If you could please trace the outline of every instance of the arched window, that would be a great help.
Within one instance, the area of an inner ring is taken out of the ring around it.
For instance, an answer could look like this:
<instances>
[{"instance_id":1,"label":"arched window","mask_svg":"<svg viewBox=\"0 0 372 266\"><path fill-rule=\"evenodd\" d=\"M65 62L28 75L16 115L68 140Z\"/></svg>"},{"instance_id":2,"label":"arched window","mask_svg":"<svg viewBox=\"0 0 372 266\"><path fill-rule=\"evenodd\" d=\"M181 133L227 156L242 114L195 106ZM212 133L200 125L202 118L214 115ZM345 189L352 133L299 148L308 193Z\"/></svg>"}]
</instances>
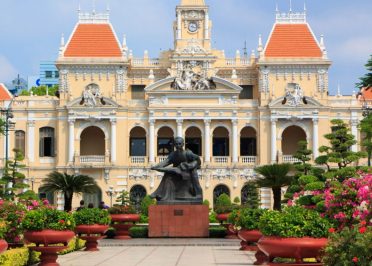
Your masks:
<instances>
[{"instance_id":1,"label":"arched window","mask_svg":"<svg viewBox=\"0 0 372 266\"><path fill-rule=\"evenodd\" d=\"M139 127L134 127L130 132L130 156L146 156L146 132L143 128Z\"/></svg>"},{"instance_id":2,"label":"arched window","mask_svg":"<svg viewBox=\"0 0 372 266\"><path fill-rule=\"evenodd\" d=\"M158 156L168 156L172 151L173 153L173 148L174 134L172 129L166 126L163 127L158 130L158 137L157 139L158 143L157 152Z\"/></svg>"},{"instance_id":3,"label":"arched window","mask_svg":"<svg viewBox=\"0 0 372 266\"><path fill-rule=\"evenodd\" d=\"M139 210L141 203L143 199L146 195L146 189L141 185L134 185L130 190L130 200L135 206L136 210Z\"/></svg>"},{"instance_id":4,"label":"arched window","mask_svg":"<svg viewBox=\"0 0 372 266\"><path fill-rule=\"evenodd\" d=\"M15 130L15 148L21 151L24 156L25 152L25 132L21 130L17 130L16 132Z\"/></svg>"},{"instance_id":5,"label":"arched window","mask_svg":"<svg viewBox=\"0 0 372 266\"><path fill-rule=\"evenodd\" d=\"M54 157L55 155L55 147L54 149L55 143L55 137L54 128L48 127L42 127L44 128L40 128L39 133L39 156L42 157Z\"/></svg>"},{"instance_id":6,"label":"arched window","mask_svg":"<svg viewBox=\"0 0 372 266\"><path fill-rule=\"evenodd\" d=\"M224 193L225 194L229 196L230 198L230 191L228 187L225 185L221 184L219 185L218 185L214 188L213 193L213 204L215 205L217 199L220 195Z\"/></svg>"}]
</instances>

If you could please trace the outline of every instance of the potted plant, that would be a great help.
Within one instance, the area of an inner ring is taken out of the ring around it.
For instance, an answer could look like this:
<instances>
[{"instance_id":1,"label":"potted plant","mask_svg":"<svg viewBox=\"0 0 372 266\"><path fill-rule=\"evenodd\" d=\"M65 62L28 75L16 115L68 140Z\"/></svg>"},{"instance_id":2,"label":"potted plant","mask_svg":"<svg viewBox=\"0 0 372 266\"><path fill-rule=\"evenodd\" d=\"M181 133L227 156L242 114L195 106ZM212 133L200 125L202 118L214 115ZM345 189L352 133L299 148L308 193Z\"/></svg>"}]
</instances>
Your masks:
<instances>
[{"instance_id":1,"label":"potted plant","mask_svg":"<svg viewBox=\"0 0 372 266\"><path fill-rule=\"evenodd\" d=\"M135 209L130 201L129 196L127 191L123 191L119 196L117 200L118 204L108 209L108 211L111 217L112 227L116 229L116 234L115 239L130 239L129 230L136 222L140 221L140 215L136 213Z\"/></svg>"},{"instance_id":2,"label":"potted plant","mask_svg":"<svg viewBox=\"0 0 372 266\"><path fill-rule=\"evenodd\" d=\"M259 223L259 229L263 235L258 242L259 249L264 252L270 262L271 262L276 258L292 258L296 260L296 263L302 263L303 258L314 258L320 263L321 251L327 244L327 238L331 224L327 219L321 217L319 213L313 210L297 206L284 208L282 211L266 211L261 217Z\"/></svg>"},{"instance_id":3,"label":"potted plant","mask_svg":"<svg viewBox=\"0 0 372 266\"><path fill-rule=\"evenodd\" d=\"M76 225L75 231L81 239L86 240L86 247L85 251L96 251L100 250L97 247L98 243L97 241L105 237L104 233L108 230L111 219L107 211L102 209L94 208L84 208L74 213L73 215Z\"/></svg>"},{"instance_id":4,"label":"potted plant","mask_svg":"<svg viewBox=\"0 0 372 266\"><path fill-rule=\"evenodd\" d=\"M21 203L17 203L10 201L3 201L0 205L0 217L7 225L8 229L3 235L3 239L8 242L9 247L16 247L23 246L23 234L24 230L21 225L22 220L27 210L25 205Z\"/></svg>"},{"instance_id":5,"label":"potted plant","mask_svg":"<svg viewBox=\"0 0 372 266\"><path fill-rule=\"evenodd\" d=\"M0 219L0 253L1 253L7 249L8 247L7 241L3 240L4 235L7 231L7 226L6 222L2 219Z\"/></svg>"},{"instance_id":6,"label":"potted plant","mask_svg":"<svg viewBox=\"0 0 372 266\"><path fill-rule=\"evenodd\" d=\"M232 203L230 198L227 194L223 193L221 195L217 197L216 202L214 208L215 213L217 214L216 217L219 222L226 228L227 232L226 238L236 238L236 230L234 230L231 224L227 222L228 218L228 217L232 211L238 207L237 205L233 204Z\"/></svg>"},{"instance_id":7,"label":"potted plant","mask_svg":"<svg viewBox=\"0 0 372 266\"><path fill-rule=\"evenodd\" d=\"M257 241L261 238L262 234L258 229L260 217L267 211L266 209L252 208L243 208L238 210L235 210L229 215L228 220L238 231L238 238L242 240L241 245L240 251L241 250L257 251Z\"/></svg>"},{"instance_id":8,"label":"potted plant","mask_svg":"<svg viewBox=\"0 0 372 266\"><path fill-rule=\"evenodd\" d=\"M35 243L37 246L28 247L32 250L41 252L41 265L60 265L56 263L57 257L58 257L57 253L67 248L68 243L75 235L74 231L75 223L72 214L57 210L49 206L44 206L27 212L22 221L22 226L25 230L24 237L28 242ZM61 244L63 245L56 245Z\"/></svg>"}]
</instances>

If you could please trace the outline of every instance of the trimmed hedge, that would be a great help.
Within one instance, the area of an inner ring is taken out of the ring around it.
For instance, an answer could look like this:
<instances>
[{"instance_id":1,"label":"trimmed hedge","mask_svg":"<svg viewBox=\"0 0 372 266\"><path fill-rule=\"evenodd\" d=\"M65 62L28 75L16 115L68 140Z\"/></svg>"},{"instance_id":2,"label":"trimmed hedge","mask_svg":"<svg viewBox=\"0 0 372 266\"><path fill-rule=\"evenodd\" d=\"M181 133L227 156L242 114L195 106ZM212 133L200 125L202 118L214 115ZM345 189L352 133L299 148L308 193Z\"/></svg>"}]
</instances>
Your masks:
<instances>
[{"instance_id":1,"label":"trimmed hedge","mask_svg":"<svg viewBox=\"0 0 372 266\"><path fill-rule=\"evenodd\" d=\"M224 238L226 236L227 232L226 233L226 228L222 226L213 226L209 227L209 237L212 238Z\"/></svg>"},{"instance_id":2,"label":"trimmed hedge","mask_svg":"<svg viewBox=\"0 0 372 266\"><path fill-rule=\"evenodd\" d=\"M18 266L22 266L27 265L29 257L29 253L28 248L24 247L20 248L11 249L6 251L0 255L0 265L5 266L13 266L17 265Z\"/></svg>"},{"instance_id":3,"label":"trimmed hedge","mask_svg":"<svg viewBox=\"0 0 372 266\"><path fill-rule=\"evenodd\" d=\"M133 238L147 238L148 236L148 227L146 226L134 226L129 229L129 235Z\"/></svg>"}]
</instances>

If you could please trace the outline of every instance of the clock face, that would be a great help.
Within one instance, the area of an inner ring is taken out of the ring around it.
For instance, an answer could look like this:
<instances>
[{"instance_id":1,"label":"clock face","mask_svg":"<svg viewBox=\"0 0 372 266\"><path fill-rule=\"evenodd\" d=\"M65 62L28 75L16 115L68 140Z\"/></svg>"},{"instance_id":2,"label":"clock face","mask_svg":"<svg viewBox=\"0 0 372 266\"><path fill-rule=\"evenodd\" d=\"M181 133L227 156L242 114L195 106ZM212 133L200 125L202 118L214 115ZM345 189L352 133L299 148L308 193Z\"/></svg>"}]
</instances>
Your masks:
<instances>
[{"instance_id":1,"label":"clock face","mask_svg":"<svg viewBox=\"0 0 372 266\"><path fill-rule=\"evenodd\" d=\"M196 32L198 28L197 23L193 22L190 22L188 28L190 32Z\"/></svg>"}]
</instances>

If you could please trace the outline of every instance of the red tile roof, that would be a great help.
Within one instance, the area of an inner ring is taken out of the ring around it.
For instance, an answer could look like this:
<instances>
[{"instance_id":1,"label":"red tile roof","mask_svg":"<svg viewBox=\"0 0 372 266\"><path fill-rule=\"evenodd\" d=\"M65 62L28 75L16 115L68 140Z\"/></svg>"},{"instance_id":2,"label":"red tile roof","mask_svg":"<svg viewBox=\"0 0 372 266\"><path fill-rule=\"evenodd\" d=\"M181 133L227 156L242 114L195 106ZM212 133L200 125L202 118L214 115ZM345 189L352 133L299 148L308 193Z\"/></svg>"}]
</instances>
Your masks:
<instances>
[{"instance_id":1,"label":"red tile roof","mask_svg":"<svg viewBox=\"0 0 372 266\"><path fill-rule=\"evenodd\" d=\"M68 43L64 53L64 57L121 57L122 53L118 41L112 28L110 24L78 24L73 34Z\"/></svg>"},{"instance_id":2,"label":"red tile roof","mask_svg":"<svg viewBox=\"0 0 372 266\"><path fill-rule=\"evenodd\" d=\"M361 92L363 95L365 100L372 100L372 87L367 87L369 88L362 88Z\"/></svg>"},{"instance_id":3,"label":"red tile roof","mask_svg":"<svg viewBox=\"0 0 372 266\"><path fill-rule=\"evenodd\" d=\"M3 101L10 100L14 97L12 95L5 86L4 84L0 83L0 101Z\"/></svg>"},{"instance_id":4,"label":"red tile roof","mask_svg":"<svg viewBox=\"0 0 372 266\"><path fill-rule=\"evenodd\" d=\"M305 23L299 24L275 24L272 32L265 49L265 57L288 57L292 58L297 57L312 57L310 58L322 57L322 52L310 29L309 25Z\"/></svg>"}]
</instances>

